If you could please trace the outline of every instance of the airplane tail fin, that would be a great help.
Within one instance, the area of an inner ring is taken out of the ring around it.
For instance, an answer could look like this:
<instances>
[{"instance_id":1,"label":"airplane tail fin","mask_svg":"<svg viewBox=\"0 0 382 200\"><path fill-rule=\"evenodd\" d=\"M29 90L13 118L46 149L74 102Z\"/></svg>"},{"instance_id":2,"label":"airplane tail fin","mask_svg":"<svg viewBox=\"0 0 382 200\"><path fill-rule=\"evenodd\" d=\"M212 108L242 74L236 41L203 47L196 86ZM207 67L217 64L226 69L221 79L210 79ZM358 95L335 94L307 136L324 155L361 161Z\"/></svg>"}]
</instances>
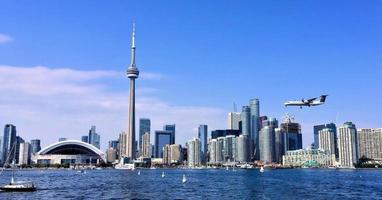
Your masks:
<instances>
[{"instance_id":1,"label":"airplane tail fin","mask_svg":"<svg viewBox=\"0 0 382 200\"><path fill-rule=\"evenodd\" d=\"M322 103L326 101L326 97L329 95L324 95L320 96L320 102L322 102Z\"/></svg>"}]
</instances>

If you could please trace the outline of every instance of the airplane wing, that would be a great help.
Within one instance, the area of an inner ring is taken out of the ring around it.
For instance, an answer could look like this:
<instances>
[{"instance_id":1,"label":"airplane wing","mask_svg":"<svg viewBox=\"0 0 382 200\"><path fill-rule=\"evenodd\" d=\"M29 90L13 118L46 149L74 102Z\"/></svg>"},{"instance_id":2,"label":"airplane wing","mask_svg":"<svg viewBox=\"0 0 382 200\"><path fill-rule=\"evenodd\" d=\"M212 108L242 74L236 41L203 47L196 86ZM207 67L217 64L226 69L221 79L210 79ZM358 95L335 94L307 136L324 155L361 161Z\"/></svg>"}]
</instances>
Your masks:
<instances>
[{"instance_id":1,"label":"airplane wing","mask_svg":"<svg viewBox=\"0 0 382 200\"><path fill-rule=\"evenodd\" d=\"M317 99L318 98L313 98L311 99L306 100L310 103Z\"/></svg>"}]
</instances>

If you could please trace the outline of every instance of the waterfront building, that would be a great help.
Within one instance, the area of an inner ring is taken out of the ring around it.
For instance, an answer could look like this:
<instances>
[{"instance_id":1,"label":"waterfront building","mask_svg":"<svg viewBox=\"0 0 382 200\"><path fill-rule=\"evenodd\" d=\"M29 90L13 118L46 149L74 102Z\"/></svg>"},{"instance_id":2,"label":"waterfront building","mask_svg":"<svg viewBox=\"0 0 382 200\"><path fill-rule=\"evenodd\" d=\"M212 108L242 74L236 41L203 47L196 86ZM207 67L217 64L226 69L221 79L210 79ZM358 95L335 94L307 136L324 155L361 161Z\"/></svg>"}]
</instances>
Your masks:
<instances>
[{"instance_id":1,"label":"waterfront building","mask_svg":"<svg viewBox=\"0 0 382 200\"><path fill-rule=\"evenodd\" d=\"M254 160L259 160L260 156L259 151L259 135L260 125L259 121L260 113L259 99L251 99L249 104L250 110L250 136L251 140L252 140L250 145L253 147L251 152L251 156L253 156Z\"/></svg>"},{"instance_id":2,"label":"waterfront building","mask_svg":"<svg viewBox=\"0 0 382 200\"><path fill-rule=\"evenodd\" d=\"M235 136L239 136L240 135L240 131L238 130L233 130L227 129L229 130L217 130L211 131L211 137L212 139L216 139L220 137L223 137L231 135Z\"/></svg>"},{"instance_id":3,"label":"waterfront building","mask_svg":"<svg viewBox=\"0 0 382 200\"><path fill-rule=\"evenodd\" d=\"M209 142L208 146L209 158L209 164L214 164L218 163L216 161L217 142L217 139L210 139Z\"/></svg>"},{"instance_id":4,"label":"waterfront building","mask_svg":"<svg viewBox=\"0 0 382 200\"><path fill-rule=\"evenodd\" d=\"M40 142L41 143L39 139L32 139L30 145L31 143L32 154L34 154L41 150L41 146Z\"/></svg>"},{"instance_id":5,"label":"waterfront building","mask_svg":"<svg viewBox=\"0 0 382 200\"><path fill-rule=\"evenodd\" d=\"M168 131L171 132L171 143L169 144L175 144L175 124L171 124L169 125L165 125L164 127L164 131Z\"/></svg>"},{"instance_id":6,"label":"waterfront building","mask_svg":"<svg viewBox=\"0 0 382 200\"><path fill-rule=\"evenodd\" d=\"M15 163L18 164L19 164L20 150L20 144L25 142L24 139L19 136L16 136L16 140L15 151Z\"/></svg>"},{"instance_id":7,"label":"waterfront building","mask_svg":"<svg viewBox=\"0 0 382 200\"><path fill-rule=\"evenodd\" d=\"M287 115L284 120L284 122L280 124L280 128L285 132L285 142L284 147L285 145L285 151L288 151L302 149L303 144L302 143L301 125L295 122L294 123L294 118L288 115Z\"/></svg>"},{"instance_id":8,"label":"waterfront building","mask_svg":"<svg viewBox=\"0 0 382 200\"><path fill-rule=\"evenodd\" d=\"M319 148L319 131L323 129L328 128L332 129L334 131L334 135L335 141L337 137L337 128L335 124L333 123L328 123L330 124L325 124L317 125L313 126L314 141L313 146L315 148ZM337 148L337 141L336 140L335 142L335 148ZM336 155L338 154L337 152Z\"/></svg>"},{"instance_id":9,"label":"waterfront building","mask_svg":"<svg viewBox=\"0 0 382 200\"><path fill-rule=\"evenodd\" d=\"M338 132L338 137L339 159L339 163L341 167L346 167L353 168L355 163L356 164L358 160L357 151L357 134L355 125L351 122L345 122L343 126L339 127Z\"/></svg>"},{"instance_id":10,"label":"waterfront building","mask_svg":"<svg viewBox=\"0 0 382 200\"><path fill-rule=\"evenodd\" d=\"M123 131L123 132L119 134L118 144L119 146L118 151L119 149L119 156L122 157L127 157L127 146L126 148L127 142L127 136L126 132Z\"/></svg>"},{"instance_id":11,"label":"waterfront building","mask_svg":"<svg viewBox=\"0 0 382 200\"><path fill-rule=\"evenodd\" d=\"M95 164L106 161L104 153L94 146L88 143L83 142L78 140L66 140L64 141L58 142L50 145L44 148L37 153L33 156L32 161L34 163L47 165L58 164Z\"/></svg>"},{"instance_id":12,"label":"waterfront building","mask_svg":"<svg viewBox=\"0 0 382 200\"><path fill-rule=\"evenodd\" d=\"M274 148L275 155L274 162L282 164L282 156L285 155L286 147L286 134L284 130L280 128L276 128L274 129L275 139L275 150Z\"/></svg>"},{"instance_id":13,"label":"waterfront building","mask_svg":"<svg viewBox=\"0 0 382 200\"><path fill-rule=\"evenodd\" d=\"M187 144L188 148L187 149L187 156L188 166L192 168L201 166L201 143L199 139L198 138L194 138L194 139L188 141Z\"/></svg>"},{"instance_id":14,"label":"waterfront building","mask_svg":"<svg viewBox=\"0 0 382 200\"><path fill-rule=\"evenodd\" d=\"M177 165L182 163L183 158L181 145L177 144L168 145L168 143L163 149L163 164L168 165L176 164Z\"/></svg>"},{"instance_id":15,"label":"waterfront building","mask_svg":"<svg viewBox=\"0 0 382 200\"><path fill-rule=\"evenodd\" d=\"M20 143L19 154L18 164L21 165L30 165L31 163L31 155L32 151L31 144L26 142L22 143Z\"/></svg>"},{"instance_id":16,"label":"waterfront building","mask_svg":"<svg viewBox=\"0 0 382 200\"><path fill-rule=\"evenodd\" d=\"M146 132L142 137L142 152L141 156L144 157L148 157L149 159L152 155L152 149L151 151L152 146L150 142L150 135L152 135L148 132Z\"/></svg>"},{"instance_id":17,"label":"waterfront building","mask_svg":"<svg viewBox=\"0 0 382 200\"><path fill-rule=\"evenodd\" d=\"M247 135L249 139L250 137L250 116L251 118L250 111L250 107L248 106L243 106L242 108L241 117L241 121L242 135Z\"/></svg>"},{"instance_id":18,"label":"waterfront building","mask_svg":"<svg viewBox=\"0 0 382 200\"><path fill-rule=\"evenodd\" d=\"M118 157L117 153L118 153L116 148L109 147L106 151L106 160L108 163L112 163L116 162L117 159L118 161Z\"/></svg>"},{"instance_id":19,"label":"waterfront building","mask_svg":"<svg viewBox=\"0 0 382 200\"><path fill-rule=\"evenodd\" d=\"M382 128L378 128L374 129L368 128L367 129L363 128L364 129L358 129L357 131L357 135L359 154L358 158L365 158L377 160L382 160Z\"/></svg>"},{"instance_id":20,"label":"waterfront building","mask_svg":"<svg viewBox=\"0 0 382 200\"><path fill-rule=\"evenodd\" d=\"M168 144L173 144L172 141L173 132L171 131L155 131L155 157L158 158L163 158L163 147L167 146L165 145Z\"/></svg>"},{"instance_id":21,"label":"waterfront building","mask_svg":"<svg viewBox=\"0 0 382 200\"><path fill-rule=\"evenodd\" d=\"M88 143L91 144L99 149L100 149L100 136L97 132L96 134L96 126L91 126L91 129L89 130L88 139Z\"/></svg>"},{"instance_id":22,"label":"waterfront building","mask_svg":"<svg viewBox=\"0 0 382 200\"><path fill-rule=\"evenodd\" d=\"M234 130L238 130L240 129L239 127L239 123L241 120L241 113L239 112L229 112L228 115L228 129Z\"/></svg>"},{"instance_id":23,"label":"waterfront building","mask_svg":"<svg viewBox=\"0 0 382 200\"><path fill-rule=\"evenodd\" d=\"M135 57L136 50L135 41L135 24L133 24L132 40L131 55L131 64L127 70L127 76L130 80L129 106L128 121L128 126L126 140L125 139L126 144L123 146L126 146L126 152L124 155L132 160L134 160L136 155L135 134L135 79L137 79L139 75L139 71L137 67L136 68Z\"/></svg>"},{"instance_id":24,"label":"waterfront building","mask_svg":"<svg viewBox=\"0 0 382 200\"><path fill-rule=\"evenodd\" d=\"M84 142L89 143L89 137L86 135L81 137L81 141Z\"/></svg>"},{"instance_id":25,"label":"waterfront building","mask_svg":"<svg viewBox=\"0 0 382 200\"><path fill-rule=\"evenodd\" d=\"M201 143L201 153L202 161L201 159L202 164L205 164L207 161L207 157L208 149L207 145L208 145L207 141L208 131L208 126L206 125L199 125L198 130L198 137Z\"/></svg>"},{"instance_id":26,"label":"waterfront building","mask_svg":"<svg viewBox=\"0 0 382 200\"><path fill-rule=\"evenodd\" d=\"M259 135L259 147L260 159L263 163L267 164L271 163L275 160L274 158L275 140L274 135L275 137L274 129L272 126L266 125L260 130Z\"/></svg>"},{"instance_id":27,"label":"waterfront building","mask_svg":"<svg viewBox=\"0 0 382 200\"><path fill-rule=\"evenodd\" d=\"M119 141L117 140L111 140L110 142L109 140L108 148L111 148L118 149Z\"/></svg>"},{"instance_id":28,"label":"waterfront building","mask_svg":"<svg viewBox=\"0 0 382 200\"><path fill-rule=\"evenodd\" d=\"M283 166L290 167L323 167L334 166L335 164L335 155L323 150L319 149L313 149L309 148L307 149L302 149L290 151L286 151L286 153L283 157Z\"/></svg>"},{"instance_id":29,"label":"waterfront building","mask_svg":"<svg viewBox=\"0 0 382 200\"><path fill-rule=\"evenodd\" d=\"M325 128L320 130L318 135L319 137L319 149L325 150L326 151L330 153L335 155L336 150L335 149L335 140L336 140L335 136L335 132L333 129L329 128Z\"/></svg>"},{"instance_id":30,"label":"waterfront building","mask_svg":"<svg viewBox=\"0 0 382 200\"><path fill-rule=\"evenodd\" d=\"M1 156L2 164L5 162L7 157L13 158L14 156L16 146L14 149L13 147L15 145L16 139L16 135L17 131L16 130L16 126L15 126L11 124L6 124L4 128L4 131L2 139L2 154Z\"/></svg>"},{"instance_id":31,"label":"waterfront building","mask_svg":"<svg viewBox=\"0 0 382 200\"><path fill-rule=\"evenodd\" d=\"M229 135L223 138L223 147L222 152L224 160L222 161L230 163L231 162L236 162L237 152L236 141L236 137L233 135Z\"/></svg>"},{"instance_id":32,"label":"waterfront building","mask_svg":"<svg viewBox=\"0 0 382 200\"><path fill-rule=\"evenodd\" d=\"M249 146L248 144L249 140L249 136L247 135L238 135L240 136L236 138L236 142L237 156L236 161L239 162L244 163L249 162Z\"/></svg>"},{"instance_id":33,"label":"waterfront building","mask_svg":"<svg viewBox=\"0 0 382 200\"><path fill-rule=\"evenodd\" d=\"M143 135L147 133L149 133L150 135L151 127L151 123L150 119L146 118L140 118L139 121L139 155L143 156Z\"/></svg>"}]
</instances>

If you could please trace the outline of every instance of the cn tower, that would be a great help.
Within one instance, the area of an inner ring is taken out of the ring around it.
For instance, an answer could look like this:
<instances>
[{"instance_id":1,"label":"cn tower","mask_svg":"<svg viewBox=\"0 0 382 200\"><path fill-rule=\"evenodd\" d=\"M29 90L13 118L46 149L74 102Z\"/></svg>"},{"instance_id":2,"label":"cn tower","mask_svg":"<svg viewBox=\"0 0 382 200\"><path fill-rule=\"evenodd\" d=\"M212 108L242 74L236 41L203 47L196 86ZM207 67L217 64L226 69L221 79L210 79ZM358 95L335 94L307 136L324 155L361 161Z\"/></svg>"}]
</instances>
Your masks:
<instances>
[{"instance_id":1,"label":"cn tower","mask_svg":"<svg viewBox=\"0 0 382 200\"><path fill-rule=\"evenodd\" d=\"M126 156L130 158L132 162L134 160L136 156L135 139L135 79L137 79L139 74L139 71L135 63L135 55L136 51L135 42L135 24L133 24L132 40L131 55L131 64L129 68L127 70L127 76L130 80L130 85L129 104L128 125L127 138L126 143Z\"/></svg>"}]
</instances>

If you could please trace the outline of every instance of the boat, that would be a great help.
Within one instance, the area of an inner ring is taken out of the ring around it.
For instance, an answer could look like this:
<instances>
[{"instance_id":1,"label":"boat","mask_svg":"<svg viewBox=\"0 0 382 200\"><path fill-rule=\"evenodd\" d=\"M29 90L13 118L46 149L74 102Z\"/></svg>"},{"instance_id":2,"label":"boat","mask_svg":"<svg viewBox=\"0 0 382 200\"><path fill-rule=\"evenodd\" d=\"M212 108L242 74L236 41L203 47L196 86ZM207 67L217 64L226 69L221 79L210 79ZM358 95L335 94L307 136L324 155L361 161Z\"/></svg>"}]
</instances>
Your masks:
<instances>
[{"instance_id":1,"label":"boat","mask_svg":"<svg viewBox=\"0 0 382 200\"><path fill-rule=\"evenodd\" d=\"M260 171L262 173L265 171L263 167L264 166L261 166Z\"/></svg>"},{"instance_id":2,"label":"boat","mask_svg":"<svg viewBox=\"0 0 382 200\"><path fill-rule=\"evenodd\" d=\"M138 174L139 176L141 173L139 169Z\"/></svg>"},{"instance_id":3,"label":"boat","mask_svg":"<svg viewBox=\"0 0 382 200\"><path fill-rule=\"evenodd\" d=\"M182 183L188 182L187 181L187 179L185 174L183 174Z\"/></svg>"},{"instance_id":4,"label":"boat","mask_svg":"<svg viewBox=\"0 0 382 200\"><path fill-rule=\"evenodd\" d=\"M15 154L17 153L14 153L14 156L11 168L12 168L12 172L11 181L10 183L2 186L0 186L0 190L4 191L5 192L32 192L37 190L37 188L35 184L31 181L15 181L15 169L14 171L15 163ZM0 175L1 175L5 168L7 164L9 159L12 152L15 148L16 142L15 142L10 152L9 153L2 170L0 173Z\"/></svg>"},{"instance_id":5,"label":"boat","mask_svg":"<svg viewBox=\"0 0 382 200\"><path fill-rule=\"evenodd\" d=\"M164 178L165 177L165 173L163 171L161 177Z\"/></svg>"},{"instance_id":6,"label":"boat","mask_svg":"<svg viewBox=\"0 0 382 200\"><path fill-rule=\"evenodd\" d=\"M135 170L135 166L134 163L129 163L125 164L119 164L115 166L115 169L126 170Z\"/></svg>"},{"instance_id":7,"label":"boat","mask_svg":"<svg viewBox=\"0 0 382 200\"><path fill-rule=\"evenodd\" d=\"M229 168L230 167L226 166L226 170L229 170Z\"/></svg>"},{"instance_id":8,"label":"boat","mask_svg":"<svg viewBox=\"0 0 382 200\"><path fill-rule=\"evenodd\" d=\"M149 168L152 170L154 170L157 169L153 166Z\"/></svg>"}]
</instances>

